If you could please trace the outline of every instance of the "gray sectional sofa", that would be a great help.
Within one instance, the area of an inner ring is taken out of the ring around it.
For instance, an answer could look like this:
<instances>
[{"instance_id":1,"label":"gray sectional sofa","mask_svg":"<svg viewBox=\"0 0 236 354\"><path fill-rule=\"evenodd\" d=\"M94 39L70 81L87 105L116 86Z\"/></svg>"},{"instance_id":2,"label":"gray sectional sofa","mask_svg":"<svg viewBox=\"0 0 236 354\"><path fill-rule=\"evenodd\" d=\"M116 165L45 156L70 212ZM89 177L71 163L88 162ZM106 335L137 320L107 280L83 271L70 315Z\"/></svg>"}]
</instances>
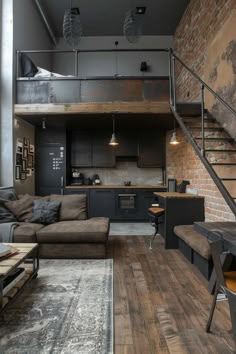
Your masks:
<instances>
[{"instance_id":1,"label":"gray sectional sofa","mask_svg":"<svg viewBox=\"0 0 236 354\"><path fill-rule=\"evenodd\" d=\"M12 233L13 242L22 243L39 243L40 258L102 258L106 257L106 251L109 232L109 218L101 217L87 218L87 199L86 195L52 195L45 197L40 197L32 196L27 194L18 196L14 201L14 197L8 198L8 201L3 202L4 198L1 199L1 190L0 192L0 208L6 208L6 212L11 213L13 219L7 221L17 223ZM40 223L40 217L38 222L29 222L34 219L34 214L35 200L43 200L45 205L59 204L60 206L58 210L57 220L49 224ZM0 234L2 224L0 222ZM2 220L0 212L0 221Z\"/></svg>"}]
</instances>

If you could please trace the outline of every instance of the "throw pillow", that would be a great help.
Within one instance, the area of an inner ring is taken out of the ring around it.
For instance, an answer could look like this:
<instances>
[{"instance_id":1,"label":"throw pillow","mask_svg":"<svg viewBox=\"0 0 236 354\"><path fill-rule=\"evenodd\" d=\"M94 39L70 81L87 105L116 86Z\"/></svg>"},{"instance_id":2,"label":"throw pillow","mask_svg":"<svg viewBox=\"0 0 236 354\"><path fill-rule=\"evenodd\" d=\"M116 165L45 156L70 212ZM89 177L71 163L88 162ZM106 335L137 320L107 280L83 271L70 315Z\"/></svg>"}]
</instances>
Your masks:
<instances>
[{"instance_id":1,"label":"throw pillow","mask_svg":"<svg viewBox=\"0 0 236 354\"><path fill-rule=\"evenodd\" d=\"M20 59L20 63L22 75L24 77L34 77L35 75L38 71L37 67L36 67L32 61L26 54L22 53L21 52Z\"/></svg>"},{"instance_id":2,"label":"throw pillow","mask_svg":"<svg viewBox=\"0 0 236 354\"><path fill-rule=\"evenodd\" d=\"M87 195L85 194L62 195L56 195L56 194L50 196L50 201L57 201L61 203L61 206L59 214L59 221L83 220L87 219Z\"/></svg>"},{"instance_id":3,"label":"throw pillow","mask_svg":"<svg viewBox=\"0 0 236 354\"><path fill-rule=\"evenodd\" d=\"M0 223L4 223L13 222L17 221L13 213L5 207L4 202L10 201L11 200L15 200L17 199L15 191L13 188L3 188L5 189L0 189Z\"/></svg>"},{"instance_id":4,"label":"throw pillow","mask_svg":"<svg viewBox=\"0 0 236 354\"><path fill-rule=\"evenodd\" d=\"M4 204L8 210L9 210L14 214L18 221L23 222L29 222L32 217L32 211L34 200L38 199L42 199L46 198L47 201L50 197L44 197L32 196L28 194L24 194L19 200L11 201L4 203Z\"/></svg>"},{"instance_id":5,"label":"throw pillow","mask_svg":"<svg viewBox=\"0 0 236 354\"><path fill-rule=\"evenodd\" d=\"M41 200L35 200L34 203L33 210L33 214L31 219L30 222L35 223L46 224L50 224L54 223L58 221L58 214L61 203L59 202L49 202Z\"/></svg>"}]
</instances>

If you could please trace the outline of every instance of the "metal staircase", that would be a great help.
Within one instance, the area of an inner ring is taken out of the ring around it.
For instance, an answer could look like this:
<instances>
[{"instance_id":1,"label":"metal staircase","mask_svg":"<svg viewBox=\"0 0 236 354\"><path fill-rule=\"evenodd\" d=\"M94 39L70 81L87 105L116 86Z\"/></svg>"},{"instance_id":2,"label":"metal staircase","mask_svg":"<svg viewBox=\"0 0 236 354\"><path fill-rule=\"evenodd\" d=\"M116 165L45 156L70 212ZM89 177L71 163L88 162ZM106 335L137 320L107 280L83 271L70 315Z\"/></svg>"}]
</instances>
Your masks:
<instances>
[{"instance_id":1,"label":"metal staircase","mask_svg":"<svg viewBox=\"0 0 236 354\"><path fill-rule=\"evenodd\" d=\"M236 214L236 142L225 130L215 118L211 116L209 112L205 108L205 90L207 90L231 113L236 117L236 112L215 92L204 82L179 58L170 49L169 56L170 97L170 105L172 112L186 136L189 142L193 147L208 172L235 216ZM201 102L197 103L176 103L176 96L175 72L176 61L190 73L194 79L198 81L200 86L200 90Z\"/></svg>"}]
</instances>

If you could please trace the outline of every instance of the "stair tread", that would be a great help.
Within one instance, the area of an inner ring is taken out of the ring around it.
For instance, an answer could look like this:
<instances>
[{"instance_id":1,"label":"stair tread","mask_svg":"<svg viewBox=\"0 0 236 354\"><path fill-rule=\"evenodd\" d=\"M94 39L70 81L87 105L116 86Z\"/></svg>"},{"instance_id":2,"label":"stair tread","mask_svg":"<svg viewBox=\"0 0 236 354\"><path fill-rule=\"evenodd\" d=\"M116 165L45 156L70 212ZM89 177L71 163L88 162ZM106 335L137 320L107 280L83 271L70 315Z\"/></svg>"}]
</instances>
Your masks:
<instances>
[{"instance_id":1,"label":"stair tread","mask_svg":"<svg viewBox=\"0 0 236 354\"><path fill-rule=\"evenodd\" d=\"M233 167L235 165L236 167L236 162L234 163L211 163L211 165L216 166L232 165Z\"/></svg>"},{"instance_id":2,"label":"stair tread","mask_svg":"<svg viewBox=\"0 0 236 354\"><path fill-rule=\"evenodd\" d=\"M204 131L210 130L211 131L220 131L220 132L224 131L224 128L209 127L204 127ZM202 127L189 127L190 130L202 130Z\"/></svg>"},{"instance_id":3,"label":"stair tread","mask_svg":"<svg viewBox=\"0 0 236 354\"><path fill-rule=\"evenodd\" d=\"M227 149L205 149L206 152L222 152L220 153L224 152L231 153L236 153L236 150L234 149L230 150L232 149L225 150Z\"/></svg>"},{"instance_id":4,"label":"stair tread","mask_svg":"<svg viewBox=\"0 0 236 354\"><path fill-rule=\"evenodd\" d=\"M226 181L235 181L236 179L236 178L220 178L221 180Z\"/></svg>"},{"instance_id":5,"label":"stair tread","mask_svg":"<svg viewBox=\"0 0 236 354\"><path fill-rule=\"evenodd\" d=\"M210 137L205 137L204 140L211 140L224 141L233 142L234 140L233 138L229 138L225 137L225 138L212 137L208 138ZM202 140L202 137L195 137L195 140Z\"/></svg>"}]
</instances>

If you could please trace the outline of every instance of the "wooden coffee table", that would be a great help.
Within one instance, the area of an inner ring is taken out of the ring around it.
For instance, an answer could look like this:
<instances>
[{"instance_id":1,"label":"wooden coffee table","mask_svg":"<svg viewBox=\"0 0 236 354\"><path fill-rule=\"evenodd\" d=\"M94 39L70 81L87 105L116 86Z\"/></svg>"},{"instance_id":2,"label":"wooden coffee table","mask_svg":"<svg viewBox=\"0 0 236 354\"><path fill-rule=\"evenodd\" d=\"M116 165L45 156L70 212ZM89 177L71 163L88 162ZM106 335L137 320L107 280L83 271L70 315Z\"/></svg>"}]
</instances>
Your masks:
<instances>
[{"instance_id":1,"label":"wooden coffee table","mask_svg":"<svg viewBox=\"0 0 236 354\"><path fill-rule=\"evenodd\" d=\"M38 244L34 243L6 243L4 244L12 246L18 250L17 253L7 258L0 260L0 312L4 310L18 294L24 287L32 278L36 278L39 267L39 259ZM25 268L25 274L23 278L17 283L3 296L3 282L6 277L18 266Z\"/></svg>"}]
</instances>

